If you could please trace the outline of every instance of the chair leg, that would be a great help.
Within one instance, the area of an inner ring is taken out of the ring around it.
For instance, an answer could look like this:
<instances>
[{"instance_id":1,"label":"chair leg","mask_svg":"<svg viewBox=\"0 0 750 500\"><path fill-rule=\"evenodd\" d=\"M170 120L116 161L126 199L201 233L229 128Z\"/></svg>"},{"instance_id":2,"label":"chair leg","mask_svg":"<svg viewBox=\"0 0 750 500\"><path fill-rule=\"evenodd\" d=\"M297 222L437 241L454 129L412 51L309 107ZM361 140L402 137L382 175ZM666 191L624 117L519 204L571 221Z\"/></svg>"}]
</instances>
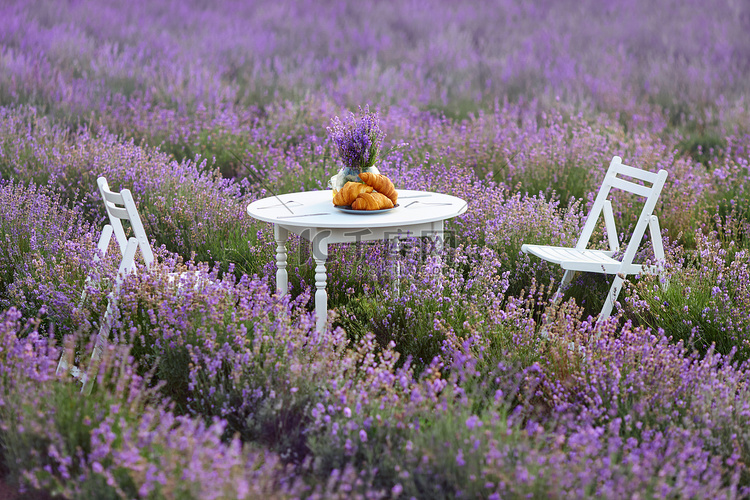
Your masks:
<instances>
[{"instance_id":1,"label":"chair leg","mask_svg":"<svg viewBox=\"0 0 750 500\"><path fill-rule=\"evenodd\" d=\"M103 323L97 335L94 348L91 357L90 364L84 379L81 393L88 396L91 392L97 375L102 356L107 344L107 340L112 327L113 320L112 303L111 298L103 319Z\"/></svg>"},{"instance_id":2,"label":"chair leg","mask_svg":"<svg viewBox=\"0 0 750 500\"><path fill-rule=\"evenodd\" d=\"M85 384L87 380L87 374L78 367L69 363L69 360L72 361L74 354L71 350L64 348L57 366L56 373L57 376L69 375L81 382Z\"/></svg>"},{"instance_id":3,"label":"chair leg","mask_svg":"<svg viewBox=\"0 0 750 500\"><path fill-rule=\"evenodd\" d=\"M393 279L393 290L396 297L400 297L400 288L401 268L400 263L401 241L399 235L395 235L390 241L390 246L389 250L391 278Z\"/></svg>"},{"instance_id":4,"label":"chair leg","mask_svg":"<svg viewBox=\"0 0 750 500\"><path fill-rule=\"evenodd\" d=\"M558 288L551 298L552 304L557 305L560 303L564 295L564 289L568 287L572 281L575 275L575 271L569 270L565 270L563 277ZM549 336L549 324L551 320L548 317L547 324L543 324L540 329L540 333L543 339L547 339Z\"/></svg>"},{"instance_id":5,"label":"chair leg","mask_svg":"<svg viewBox=\"0 0 750 500\"><path fill-rule=\"evenodd\" d=\"M571 283L575 275L575 271L571 270L566 270L561 281L559 286L557 290L554 294L551 301L555 304L559 304L564 294L564 289L568 287Z\"/></svg>"},{"instance_id":6,"label":"chair leg","mask_svg":"<svg viewBox=\"0 0 750 500\"><path fill-rule=\"evenodd\" d=\"M69 370L69 365L66 358L68 353L66 348L64 348L59 361L56 371L56 375L59 376L66 374Z\"/></svg>"},{"instance_id":7,"label":"chair leg","mask_svg":"<svg viewBox=\"0 0 750 500\"><path fill-rule=\"evenodd\" d=\"M664 269L665 263L665 253L661 236L661 231L657 215L652 215L649 219L649 228L651 236L655 258L656 274L661 275ZM669 286L669 280L665 279L661 284L662 290L666 290Z\"/></svg>"},{"instance_id":8,"label":"chair leg","mask_svg":"<svg viewBox=\"0 0 750 500\"><path fill-rule=\"evenodd\" d=\"M611 314L624 282L624 278L618 274L615 277L611 287L606 297L604 304L597 320L597 322L608 318Z\"/></svg>"},{"instance_id":9,"label":"chair leg","mask_svg":"<svg viewBox=\"0 0 750 500\"><path fill-rule=\"evenodd\" d=\"M68 373L78 380L83 384L81 391L82 394L88 396L92 391L94 381L100 365L104 350L107 344L107 340L113 323L111 300L104 315L102 327L97 335L89 367L87 371L82 370L77 366L69 364L67 359L68 351L63 352L59 361L56 371L57 376Z\"/></svg>"}]
</instances>

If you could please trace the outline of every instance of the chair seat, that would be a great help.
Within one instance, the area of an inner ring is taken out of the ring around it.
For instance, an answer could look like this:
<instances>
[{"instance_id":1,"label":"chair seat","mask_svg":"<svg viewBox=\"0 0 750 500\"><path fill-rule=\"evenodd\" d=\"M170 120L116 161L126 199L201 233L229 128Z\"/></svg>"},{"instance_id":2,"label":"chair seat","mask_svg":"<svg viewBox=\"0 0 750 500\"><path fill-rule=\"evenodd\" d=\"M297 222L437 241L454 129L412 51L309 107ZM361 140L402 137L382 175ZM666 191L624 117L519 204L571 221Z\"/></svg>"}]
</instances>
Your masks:
<instances>
[{"instance_id":1,"label":"chair seat","mask_svg":"<svg viewBox=\"0 0 750 500\"><path fill-rule=\"evenodd\" d=\"M578 250L574 248L542 245L524 244L521 249L525 253L529 253L537 256L544 260L560 265L563 269L575 271L604 273L609 274L616 274L623 271L621 262L611 257L614 252L608 251L587 249L583 250ZM627 274L638 274L641 270L641 265L630 264Z\"/></svg>"}]
</instances>

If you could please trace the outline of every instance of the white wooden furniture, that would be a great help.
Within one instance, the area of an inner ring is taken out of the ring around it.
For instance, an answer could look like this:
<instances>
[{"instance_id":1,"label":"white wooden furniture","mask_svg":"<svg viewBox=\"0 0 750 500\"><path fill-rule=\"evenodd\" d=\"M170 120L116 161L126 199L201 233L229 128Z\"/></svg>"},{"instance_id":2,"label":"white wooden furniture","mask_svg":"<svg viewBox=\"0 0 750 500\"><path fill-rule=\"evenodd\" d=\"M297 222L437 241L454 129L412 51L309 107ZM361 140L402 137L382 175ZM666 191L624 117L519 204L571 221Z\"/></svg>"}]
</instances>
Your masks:
<instances>
[{"instance_id":1,"label":"white wooden furniture","mask_svg":"<svg viewBox=\"0 0 750 500\"><path fill-rule=\"evenodd\" d=\"M658 219L653 212L667 177L667 171L662 169L655 173L624 165L620 157L614 156L577 242L575 248L525 244L521 246L523 252L535 255L547 261L560 265L565 271L563 278L553 300L558 301L562 298L563 289L569 285L577 271L601 273L615 276L598 318L602 320L610 316L626 276L641 273L657 274L661 271L665 257ZM607 199L612 189L620 189L645 198L645 202L629 242L625 251L620 258L614 258L620 249L611 202ZM644 235L646 228L649 228L656 263L650 267L632 263ZM610 251L586 249L601 214L603 215ZM637 183L621 177L627 177L643 182Z\"/></svg>"},{"instance_id":2,"label":"white wooden furniture","mask_svg":"<svg viewBox=\"0 0 750 500\"><path fill-rule=\"evenodd\" d=\"M154 261L154 255L131 193L127 188L118 193L111 191L105 178L100 176L97 180L99 191L104 202L110 223L104 226L97 246L101 255L106 255L113 234L122 257L115 283L112 291L109 296L108 306L102 321L97 337L91 360L94 365L98 365L108 338L112 325L113 308L124 276L136 270L135 261L136 254L139 249L144 262L147 268L151 268ZM86 371L68 363L68 358L72 357L72 353L63 352L57 368L57 375L69 373L82 382L83 386L81 392L87 395L91 392L93 380L89 379ZM131 227L133 235L130 239L126 236L122 221L128 221ZM94 257L94 264L99 260L99 254Z\"/></svg>"},{"instance_id":3,"label":"white wooden furniture","mask_svg":"<svg viewBox=\"0 0 750 500\"><path fill-rule=\"evenodd\" d=\"M312 254L316 264L315 275L316 285L315 300L316 326L319 331L325 330L327 315L327 278L326 265L329 244L391 239L397 242L399 238L426 236L434 238L438 247L444 240L444 221L467 211L467 202L451 195L430 192L407 190L398 190L398 206L389 211L377 213L347 213L333 207L331 191L315 191L292 193L256 200L247 207L248 214L257 219L274 224L277 271L276 275L277 289L282 295L288 292L287 259L286 241L290 232L298 235L311 242Z\"/></svg>"}]
</instances>

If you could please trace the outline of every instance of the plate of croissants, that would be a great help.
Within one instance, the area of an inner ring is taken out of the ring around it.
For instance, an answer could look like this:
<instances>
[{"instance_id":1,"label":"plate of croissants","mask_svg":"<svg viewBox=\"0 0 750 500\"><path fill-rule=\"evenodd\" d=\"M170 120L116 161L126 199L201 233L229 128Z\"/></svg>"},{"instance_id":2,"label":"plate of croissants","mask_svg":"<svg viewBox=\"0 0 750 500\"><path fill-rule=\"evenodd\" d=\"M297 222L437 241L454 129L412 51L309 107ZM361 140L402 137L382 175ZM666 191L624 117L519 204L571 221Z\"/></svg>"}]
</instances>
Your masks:
<instances>
[{"instance_id":1,"label":"plate of croissants","mask_svg":"<svg viewBox=\"0 0 750 500\"><path fill-rule=\"evenodd\" d=\"M342 189L334 194L333 201L334 207L346 213L363 214L372 214L386 212L398 207L397 200L398 194L392 182L384 175L366 172L358 174L362 182L347 182Z\"/></svg>"}]
</instances>

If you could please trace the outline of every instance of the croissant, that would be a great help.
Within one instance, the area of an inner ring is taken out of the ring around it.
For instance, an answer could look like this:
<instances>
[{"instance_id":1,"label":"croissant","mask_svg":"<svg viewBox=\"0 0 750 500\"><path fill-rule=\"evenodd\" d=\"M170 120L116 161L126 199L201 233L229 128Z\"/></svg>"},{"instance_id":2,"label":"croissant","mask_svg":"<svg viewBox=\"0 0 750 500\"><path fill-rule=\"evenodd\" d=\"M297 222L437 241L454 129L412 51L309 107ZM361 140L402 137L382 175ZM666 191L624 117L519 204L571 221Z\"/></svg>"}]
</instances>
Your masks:
<instances>
[{"instance_id":1,"label":"croissant","mask_svg":"<svg viewBox=\"0 0 750 500\"><path fill-rule=\"evenodd\" d=\"M373 191L373 187L367 185L359 182L354 182L350 181L345 184L340 191L339 190L333 198L333 204L336 206L346 206L351 205L360 193L370 193Z\"/></svg>"},{"instance_id":2,"label":"croissant","mask_svg":"<svg viewBox=\"0 0 750 500\"><path fill-rule=\"evenodd\" d=\"M392 182L385 175L379 174L375 174L368 172L359 173L359 177L368 185L373 187L377 192L382 194L389 198L395 206L398 195Z\"/></svg>"},{"instance_id":3,"label":"croissant","mask_svg":"<svg viewBox=\"0 0 750 500\"><path fill-rule=\"evenodd\" d=\"M352 204L352 209L359 210L375 210L393 208L394 206L393 202L386 196L377 192L368 193L364 192L359 194Z\"/></svg>"}]
</instances>

